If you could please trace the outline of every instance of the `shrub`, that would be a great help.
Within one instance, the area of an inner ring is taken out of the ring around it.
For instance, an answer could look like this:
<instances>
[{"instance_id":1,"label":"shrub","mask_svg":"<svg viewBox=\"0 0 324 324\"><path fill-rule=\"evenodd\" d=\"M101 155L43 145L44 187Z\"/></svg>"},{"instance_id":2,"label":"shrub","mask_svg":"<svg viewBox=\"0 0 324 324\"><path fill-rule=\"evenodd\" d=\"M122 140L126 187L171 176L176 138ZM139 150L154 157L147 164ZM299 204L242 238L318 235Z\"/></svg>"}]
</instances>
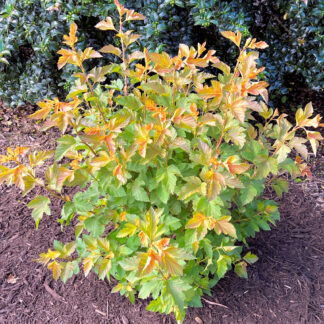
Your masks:
<instances>
[{"instance_id":1,"label":"shrub","mask_svg":"<svg viewBox=\"0 0 324 324\"><path fill-rule=\"evenodd\" d=\"M323 6L320 0L308 1L289 0L284 2L263 0L255 1L231 0L224 1L214 0L191 0L187 1L179 0L154 1L148 0L132 0L126 2L131 9L140 10L147 17L144 24L139 27L135 25L129 27L143 35L139 44L132 44L139 49L145 47L152 51L165 50L169 53L176 54L177 41L180 37L186 44L195 45L201 34L216 49L220 57L235 65L235 57L237 53L229 43L219 41L218 32L225 30L240 30L243 36L256 36L272 44L271 48L261 55L261 64L269 67L263 77L271 86L273 100L286 94L291 86L285 79L293 74L295 79L302 80L311 88L319 90L323 81L322 65L323 61L323 36L321 25ZM0 15L0 35L6 48L11 51L10 65L0 65L0 97L13 106L27 102L35 102L45 97L50 98L55 94L62 98L73 81L71 77L72 69L59 72L55 69L59 41L67 31L67 22L77 21L81 33L80 46L86 46L85 41L96 49L104 41L112 43L111 34L92 30L94 22L111 14L113 7L113 0L104 1L74 0L46 1L34 0L23 1L7 0L0 0L3 9Z\"/></svg>"},{"instance_id":2,"label":"shrub","mask_svg":"<svg viewBox=\"0 0 324 324\"><path fill-rule=\"evenodd\" d=\"M324 4L319 0L310 1L304 0L275 1L261 0L256 1L230 0L225 1L215 0L204 1L200 0L180 1L169 1L190 11L196 25L204 27L199 33L205 33L208 40L218 51L222 57L233 58L233 48L226 46L214 37L217 31L228 30L240 30L244 36L256 36L271 44L271 48L260 56L261 64L268 66L264 78L271 84L272 95L274 99L288 93L291 84L285 79L293 77L293 80L301 80L311 89L318 90L322 88L324 77L322 65L324 60L323 29L322 25Z\"/></svg>"},{"instance_id":3,"label":"shrub","mask_svg":"<svg viewBox=\"0 0 324 324\"><path fill-rule=\"evenodd\" d=\"M3 41L6 48L11 51L10 66L0 65L0 97L12 106L21 105L25 102L33 103L44 98L50 98L56 95L63 98L69 88L72 81L71 75L73 68L64 72L56 70L57 53L60 41L64 34L68 33L68 22L77 21L81 32L80 39L80 46L86 46L85 41L93 47L98 48L104 42L112 42L112 34L92 30L95 22L111 14L113 7L113 0L100 0L96 1L82 0L30 0L26 1L0 0L0 37ZM142 44L151 50L162 49L175 49L175 44L173 39L177 39L181 36L184 41L189 43L191 27L186 12L176 7L165 4L160 0L156 1L146 0L127 1L134 10L140 8L147 17L143 26L139 28L135 25L129 27L146 35L142 39ZM140 47L136 43L132 46Z\"/></svg>"},{"instance_id":4,"label":"shrub","mask_svg":"<svg viewBox=\"0 0 324 324\"><path fill-rule=\"evenodd\" d=\"M28 204L37 227L44 214L50 215L50 197L64 201L59 222L63 226L75 226L75 240L70 242L54 241L54 249L40 255L39 261L52 271L55 280L60 279L65 282L78 271L81 263L86 277L92 269L102 279L114 278L119 282L112 290L128 297L133 303L137 292L139 298L153 297L147 310L169 313L173 311L179 324L183 321L188 306L201 306L201 296L206 293L232 268L239 276L247 277L247 265L255 262L258 257L250 252L242 253L242 243L261 229L268 230L279 218L277 203L261 198L265 186L272 186L279 196L288 190L288 183L282 175L287 172L294 177L312 174L302 159L307 160L306 139L295 134L298 130L305 130L315 154L321 135L308 127L322 126L319 115L312 118L313 110L311 103L296 112L296 125L289 124L285 116L267 107L267 82L257 80L263 69L257 67L258 50L267 47L267 43L249 38L242 43L240 32L222 32L224 36L236 45L240 53L234 70L216 57L213 49L206 52L205 44L198 44L197 49L180 43L178 56L170 57L165 51L161 54L144 51L127 51L140 35L124 29L127 22L145 19L141 14L125 8L114 0L120 16L119 30L109 16L96 25L97 29L114 31L120 42L120 48L109 44L99 51L115 55L121 62L86 70L83 63L102 56L90 46L83 51L75 49L77 25L72 22L69 35L64 36L65 46L59 52L58 69L69 63L77 67L76 80L64 103L56 99L37 103L41 108L29 117L38 120L45 120L43 128L58 127L63 135L59 140L54 156L55 162L49 165L45 173L45 180L38 176L35 169L54 154L50 151L31 152L27 164L21 157L29 151L26 147L8 148L7 154L0 157L0 181L18 185L25 195L39 185L49 194L37 196ZM217 77L203 71L209 64L220 71ZM63 193L63 187L81 188L73 196ZM293 161L288 155L294 149L302 156ZM112 82L105 82L108 74L119 75ZM263 100L257 100L260 94Z\"/></svg>"}]
</instances>

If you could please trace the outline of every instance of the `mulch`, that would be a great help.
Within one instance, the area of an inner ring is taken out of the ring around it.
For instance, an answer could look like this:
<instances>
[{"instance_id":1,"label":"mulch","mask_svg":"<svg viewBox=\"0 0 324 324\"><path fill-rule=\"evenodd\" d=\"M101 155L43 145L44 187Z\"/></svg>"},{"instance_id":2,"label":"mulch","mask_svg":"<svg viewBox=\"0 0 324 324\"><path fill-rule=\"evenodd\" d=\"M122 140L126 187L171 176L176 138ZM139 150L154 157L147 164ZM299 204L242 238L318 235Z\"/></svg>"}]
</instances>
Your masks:
<instances>
[{"instance_id":1,"label":"mulch","mask_svg":"<svg viewBox=\"0 0 324 324\"><path fill-rule=\"evenodd\" d=\"M216 323L324 323L324 264L323 259L324 249L322 236L324 232L324 149L322 145L317 158L312 160L313 180L291 183L290 191L279 200L281 220L273 230L259 233L254 238L249 240L249 248L259 256L259 261L248 268L249 280L241 279L230 271L213 290L213 297L204 296L202 308L189 308L185 323ZM148 301L137 300L133 306L124 296L109 293L114 284L99 280L92 272L86 279L81 273L71 279L65 284L53 281L51 272L34 261L40 253L51 247L54 239L66 242L73 236L72 229L62 232L57 220L60 210L60 201L52 204L52 216L45 216L36 232L30 209L25 205L40 191L35 190L23 198L18 188L0 185L0 323L54 323L67 324L78 323L149 324L153 323L170 324L176 323L172 315L161 315L145 311ZM25 117L35 109L31 105L17 110L8 109L0 106L0 154L4 153L6 147L20 145L46 149L53 148L58 134L54 129L46 134L40 131L40 127ZM273 192L266 192L267 197L272 198Z\"/></svg>"}]
</instances>

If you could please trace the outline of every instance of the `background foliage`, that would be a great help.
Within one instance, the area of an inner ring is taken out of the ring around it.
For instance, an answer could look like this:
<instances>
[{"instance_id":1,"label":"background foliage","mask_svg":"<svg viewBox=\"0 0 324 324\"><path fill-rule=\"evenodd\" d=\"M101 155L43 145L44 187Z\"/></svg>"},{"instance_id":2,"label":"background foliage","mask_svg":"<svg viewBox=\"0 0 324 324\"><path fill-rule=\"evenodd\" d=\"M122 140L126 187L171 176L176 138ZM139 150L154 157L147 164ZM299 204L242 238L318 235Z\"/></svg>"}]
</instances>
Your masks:
<instances>
[{"instance_id":1,"label":"background foliage","mask_svg":"<svg viewBox=\"0 0 324 324\"><path fill-rule=\"evenodd\" d=\"M144 35L139 41L150 50L166 50L174 55L179 40L190 45L198 43L197 37L204 38L209 46L217 49L220 57L234 63L235 52L229 43L220 42L219 30L240 30L244 36L252 35L271 44L271 48L261 55L261 64L267 67L264 77L271 85L272 94L278 98L287 93L293 85L286 80L297 80L303 82L312 89L319 90L323 81L323 59L324 55L323 34L323 17L324 3L319 0L301 0L277 1L259 0L255 1L233 0L191 0L187 1L179 0L130 0L126 2L131 9L139 10L147 17L142 27L131 26L134 30ZM113 7L112 0L91 1L87 0L29 0L25 1L9 0L0 0L0 38L5 49L11 51L10 65L0 64L0 97L12 105L22 104L27 101L34 103L44 97L51 97L55 94L63 94L70 84L69 79L70 71L58 72L56 66L58 44L63 34L68 32L68 26L71 21L77 21L82 36L81 43L86 38L96 50L102 43L111 41L112 34L107 35L99 31L92 31L96 21L110 15Z\"/></svg>"}]
</instances>

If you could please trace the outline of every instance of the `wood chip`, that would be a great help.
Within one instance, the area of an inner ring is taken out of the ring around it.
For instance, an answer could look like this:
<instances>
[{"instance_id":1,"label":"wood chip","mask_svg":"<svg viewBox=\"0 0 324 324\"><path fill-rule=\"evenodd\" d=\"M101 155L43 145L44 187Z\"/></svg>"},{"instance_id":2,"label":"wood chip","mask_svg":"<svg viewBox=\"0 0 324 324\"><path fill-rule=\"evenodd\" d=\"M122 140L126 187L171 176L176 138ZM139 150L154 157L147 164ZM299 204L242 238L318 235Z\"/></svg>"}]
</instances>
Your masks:
<instances>
[{"instance_id":1,"label":"wood chip","mask_svg":"<svg viewBox=\"0 0 324 324\"><path fill-rule=\"evenodd\" d=\"M195 317L195 321L199 324L203 324L203 322L199 317Z\"/></svg>"},{"instance_id":2,"label":"wood chip","mask_svg":"<svg viewBox=\"0 0 324 324\"><path fill-rule=\"evenodd\" d=\"M6 279L7 283L11 284L15 284L17 282L18 278L11 274L10 274L7 279L7 281Z\"/></svg>"}]
</instances>

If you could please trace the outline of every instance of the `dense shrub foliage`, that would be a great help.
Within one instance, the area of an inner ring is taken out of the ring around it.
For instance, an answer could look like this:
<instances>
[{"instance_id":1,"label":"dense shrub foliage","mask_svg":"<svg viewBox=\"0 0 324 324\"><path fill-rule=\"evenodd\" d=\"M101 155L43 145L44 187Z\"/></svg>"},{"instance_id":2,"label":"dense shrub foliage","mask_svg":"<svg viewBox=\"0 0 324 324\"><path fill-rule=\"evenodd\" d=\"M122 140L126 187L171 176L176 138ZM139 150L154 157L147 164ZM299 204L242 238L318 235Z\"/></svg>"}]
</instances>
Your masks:
<instances>
[{"instance_id":1,"label":"dense shrub foliage","mask_svg":"<svg viewBox=\"0 0 324 324\"><path fill-rule=\"evenodd\" d=\"M68 33L68 24L76 20L81 31L80 47L85 45L84 40L87 39L87 44L96 47L105 42L112 42L112 34L93 31L93 26L98 19L103 19L111 13L113 6L113 0L100 0L96 1L82 0L64 0L60 1L42 0L17 1L13 0L0 0L0 40L2 39L5 48L11 52L10 65L0 64L0 97L13 106L28 101L34 103L43 98L64 93L64 87L68 89L71 78L71 69L64 72L58 72L56 68L57 53L62 35ZM147 17L144 24L139 28L135 25L130 27L144 35L141 40L142 44L151 50L162 49L162 47L174 49L175 45L174 39L182 38L183 42L190 43L191 29L188 16L177 7L164 4L163 0L154 1L146 0L132 0L127 2L130 7L141 10Z\"/></svg>"},{"instance_id":2,"label":"dense shrub foliage","mask_svg":"<svg viewBox=\"0 0 324 324\"><path fill-rule=\"evenodd\" d=\"M240 30L244 36L254 35L271 44L271 48L260 56L261 64L267 66L266 79L271 85L271 90L275 90L273 94L281 95L289 91L285 78L291 76L302 79L312 89L321 89L324 81L323 65L324 59L324 49L323 34L324 30L323 15L324 5L323 1L317 0L310 1L304 0L275 1L263 0L252 1L236 0L230 0L226 1L216 0L203 1L199 0L192 0L188 1L176 1L177 6L191 6L191 13L196 24L206 27L208 34L207 38L212 38L216 31L227 30ZM221 44L217 44L222 56L226 57L231 56L232 49Z\"/></svg>"},{"instance_id":3,"label":"dense shrub foliage","mask_svg":"<svg viewBox=\"0 0 324 324\"><path fill-rule=\"evenodd\" d=\"M262 65L268 66L263 78L271 84L272 94L279 96L288 92L288 86L284 86L285 77L292 75L306 82L310 88L319 89L323 81L323 17L324 3L319 0L304 1L300 0L277 1L261 0L255 1L233 0L222 1L218 0L160 0L156 1L146 0L130 0L126 2L130 8L141 11L147 18L141 27L131 26L131 28L143 35L138 46L144 46L150 50L166 50L172 54L176 54L177 43L179 39L188 44L195 44L202 35L209 45L215 47L220 58L226 58L227 62L235 65L235 50L226 42L220 42L219 31L226 30L240 30L243 36L254 35L272 45L261 56ZM0 64L0 96L12 105L21 104L26 101L35 102L44 97L49 98L55 94L62 95L69 86L71 79L71 69L59 73L55 68L59 39L68 31L66 26L73 21L77 22L81 32L80 46L85 45L84 40L96 49L103 41L112 42L111 35L92 30L94 23L110 14L113 8L113 0L100 0L96 1L82 0L30 0L26 1L0 0L0 39L11 53L10 66Z\"/></svg>"},{"instance_id":4,"label":"dense shrub foliage","mask_svg":"<svg viewBox=\"0 0 324 324\"><path fill-rule=\"evenodd\" d=\"M29 152L28 159L24 158L29 149L25 147L7 148L7 154L0 157L0 183L15 184L26 194L36 186L42 187L45 194L36 196L29 204L37 229L44 214L51 215L50 199L59 199L64 202L58 222L63 226L74 226L75 240L68 242L54 241L54 249L40 255L39 261L52 271L55 280L60 279L65 282L82 268L86 277L92 270L102 279L115 278L119 283L111 290L127 296L133 303L137 292L139 298L153 297L147 310L163 313L173 312L178 322L182 323L188 306L201 306L201 296L206 293L232 268L239 276L247 277L247 265L257 261L257 257L250 252L242 252L242 245L260 229L268 230L280 218L276 202L261 198L266 186L271 186L279 196L288 190L287 173L293 176L312 176L306 163L308 152L305 143L309 141L315 154L321 136L319 132L310 129L322 126L319 115L314 117L311 103L297 111L294 126L282 115L267 106L267 83L257 79L264 69L257 67L258 50L268 47L265 42L250 38L243 40L240 32L223 31L222 35L235 44L239 53L234 69L218 59L214 50L206 50L205 42L194 48L180 43L177 56L171 57L165 51L161 54L148 51L131 51L132 44L141 36L127 29L129 22L145 19L141 14L125 8L114 0L119 13L118 25L110 16L95 25L98 30L114 33L120 45L106 44L99 52L88 46L85 50L78 49L77 24L71 23L69 35L64 36L64 47L59 50L58 69L70 64L77 68L76 79L65 101L47 99L38 103L40 109L29 117L38 120L44 120L43 129L58 127L62 133L55 151ZM102 56L114 55L118 62L86 69L86 63ZM54 162L47 167L44 179L36 169L54 154ZM79 188L73 196L62 192L67 187ZM205 72L209 65L218 70L218 76ZM301 155L294 161L287 155L293 150ZM118 76L107 82L107 75ZM306 133L306 138L300 136L299 131Z\"/></svg>"}]
</instances>

